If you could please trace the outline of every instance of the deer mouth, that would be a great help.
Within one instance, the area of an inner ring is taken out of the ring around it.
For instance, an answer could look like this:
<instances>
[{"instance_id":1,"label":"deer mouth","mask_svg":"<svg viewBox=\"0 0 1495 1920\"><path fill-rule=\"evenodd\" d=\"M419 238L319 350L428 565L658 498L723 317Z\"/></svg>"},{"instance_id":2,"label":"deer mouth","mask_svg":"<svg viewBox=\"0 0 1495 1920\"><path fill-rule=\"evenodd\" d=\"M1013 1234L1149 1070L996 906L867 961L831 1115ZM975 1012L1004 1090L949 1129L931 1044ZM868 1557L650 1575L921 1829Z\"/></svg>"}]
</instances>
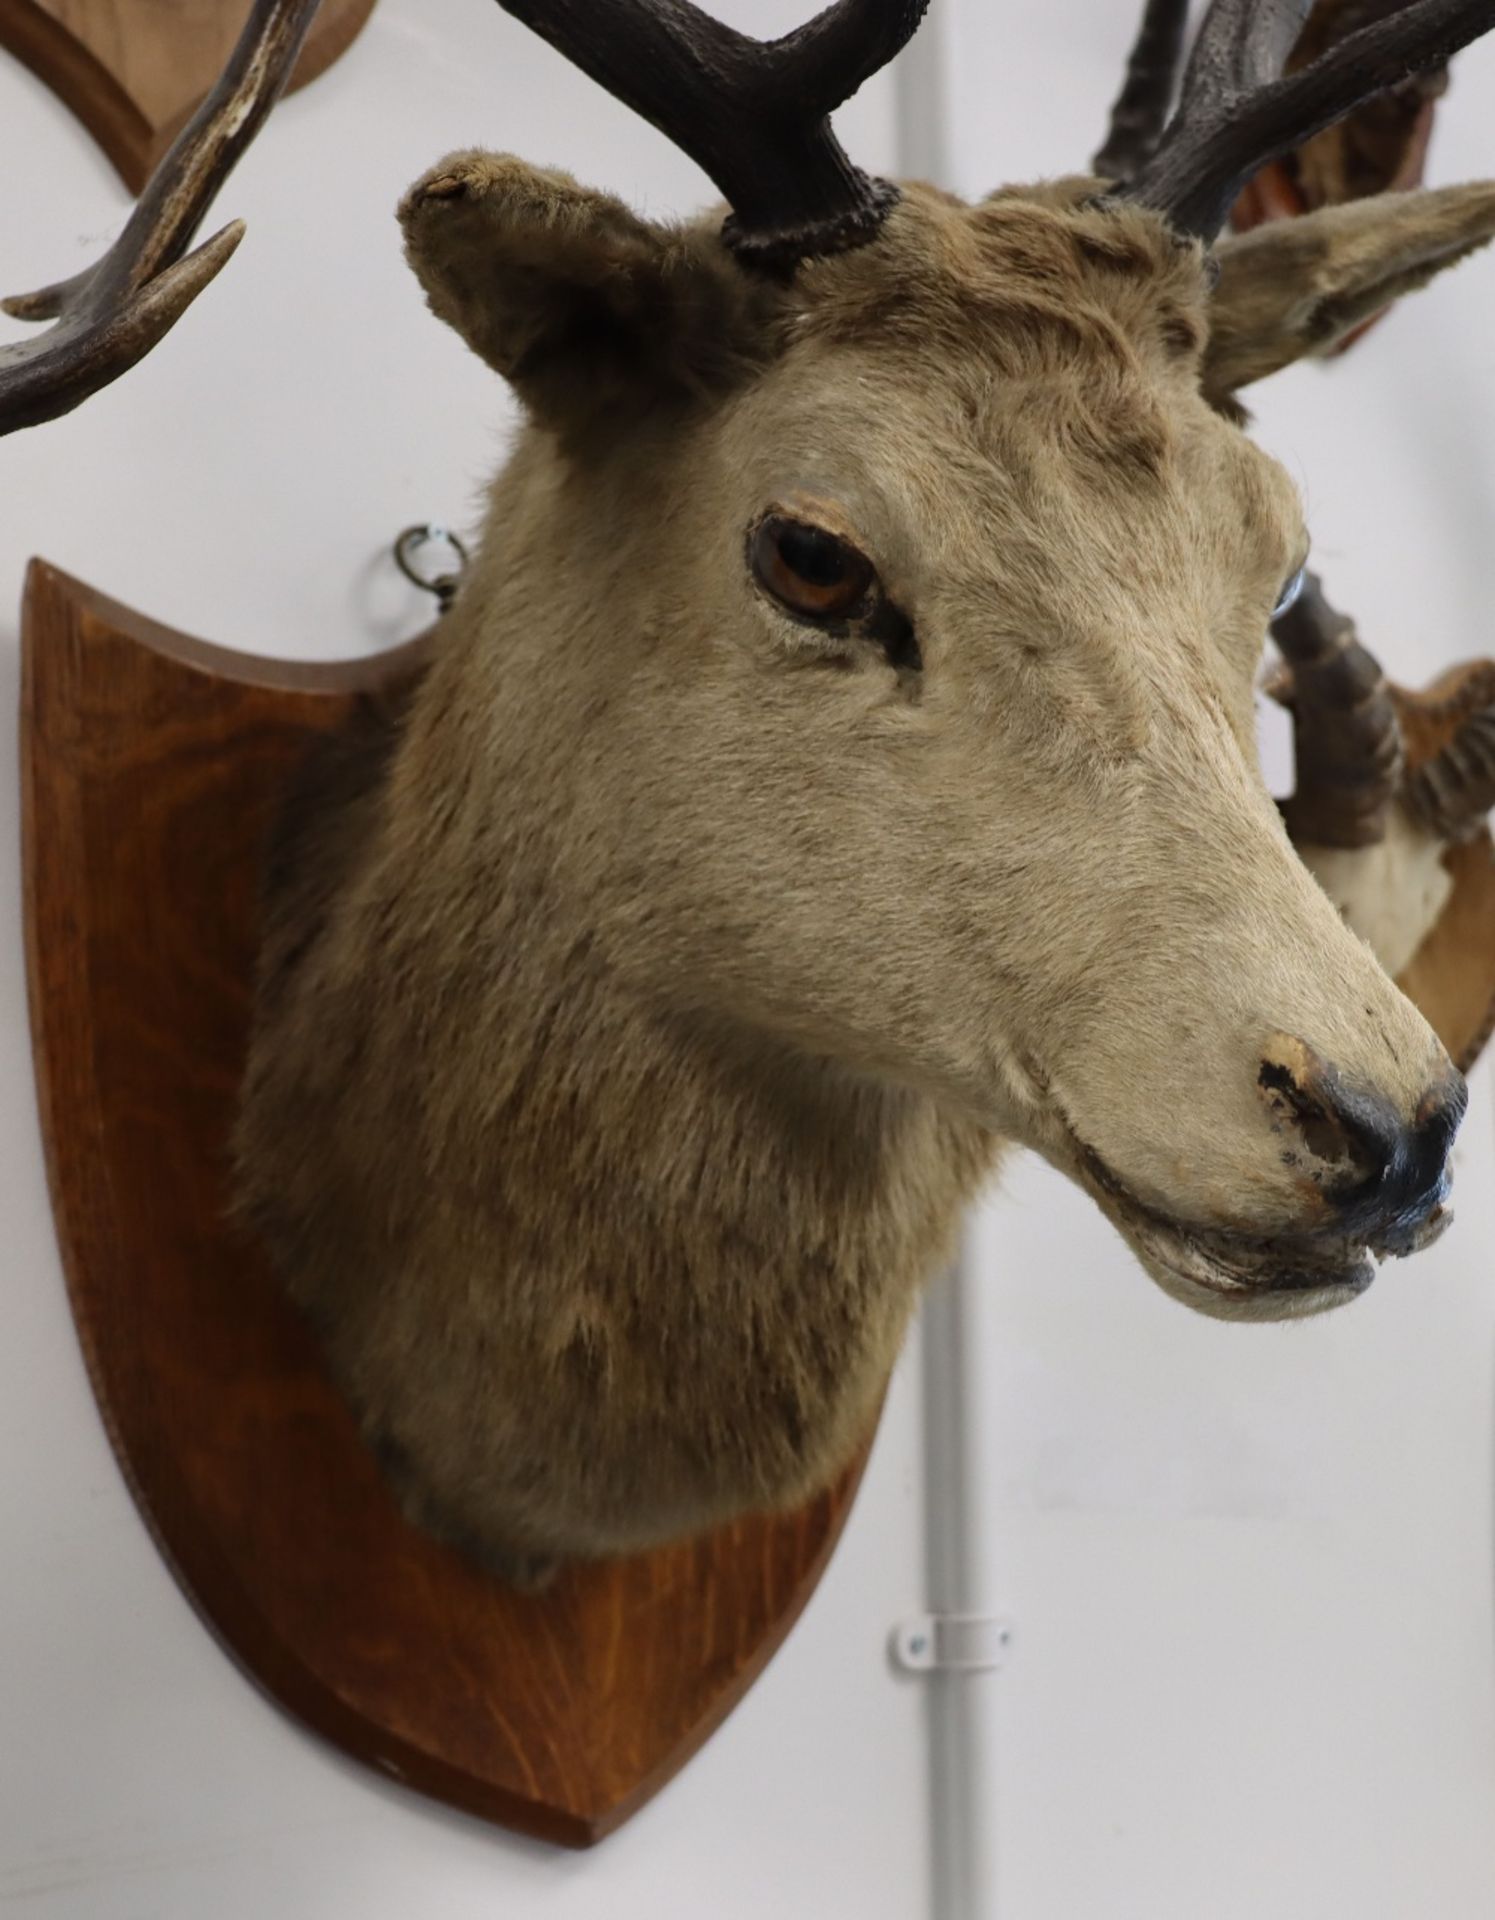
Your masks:
<instances>
[{"instance_id":1,"label":"deer mouth","mask_svg":"<svg viewBox=\"0 0 1495 1920\"><path fill-rule=\"evenodd\" d=\"M1213 1318L1275 1320L1313 1316L1349 1302L1367 1290L1375 1276L1378 1251L1372 1244L1346 1236L1259 1236L1236 1230L1218 1229L1169 1217L1135 1196L1097 1154L1076 1139L1081 1182L1127 1241L1151 1277L1174 1298ZM1442 1208L1427 1224L1418 1246L1431 1244L1452 1217Z\"/></svg>"}]
</instances>

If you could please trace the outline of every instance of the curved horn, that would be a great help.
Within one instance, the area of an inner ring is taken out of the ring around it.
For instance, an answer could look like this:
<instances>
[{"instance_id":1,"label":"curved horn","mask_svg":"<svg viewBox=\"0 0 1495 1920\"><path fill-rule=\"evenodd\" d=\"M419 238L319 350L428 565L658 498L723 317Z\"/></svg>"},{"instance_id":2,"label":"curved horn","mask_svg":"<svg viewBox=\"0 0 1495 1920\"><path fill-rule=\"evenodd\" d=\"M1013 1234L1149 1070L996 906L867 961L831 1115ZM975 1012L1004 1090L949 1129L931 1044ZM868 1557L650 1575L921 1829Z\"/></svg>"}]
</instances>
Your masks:
<instances>
[{"instance_id":1,"label":"curved horn","mask_svg":"<svg viewBox=\"0 0 1495 1920\"><path fill-rule=\"evenodd\" d=\"M501 6L672 140L710 175L733 209L723 237L745 263L772 272L787 271L803 258L859 246L874 238L899 195L891 183L869 177L852 163L832 133L828 116L901 49L919 25L929 0L838 0L804 26L773 42L762 42L728 27L686 0L498 0Z\"/></svg>"},{"instance_id":2,"label":"curved horn","mask_svg":"<svg viewBox=\"0 0 1495 1920\"><path fill-rule=\"evenodd\" d=\"M1416 75L1444 65L1456 51L1495 26L1495 0L1413 0L1331 45L1316 59L1290 74L1285 69L1311 7L1311 0L1211 0L1184 74L1179 107L1152 153L1120 190L1122 196L1161 211L1180 232L1209 241L1218 233L1239 190L1256 170L1338 121L1365 100Z\"/></svg>"},{"instance_id":3,"label":"curved horn","mask_svg":"<svg viewBox=\"0 0 1495 1920\"><path fill-rule=\"evenodd\" d=\"M0 347L0 433L58 418L126 371L154 347L226 262L242 237L242 223L231 223L185 258L186 250L211 201L284 88L319 0L256 0L239 40L211 93L157 165L120 237L98 263L67 281L0 302L6 312L23 320L56 320L42 338Z\"/></svg>"},{"instance_id":4,"label":"curved horn","mask_svg":"<svg viewBox=\"0 0 1495 1920\"><path fill-rule=\"evenodd\" d=\"M1284 818L1293 841L1315 845L1352 848L1374 844L1384 837L1388 809L1400 783L1403 760L1401 732L1389 688L1379 664L1359 642L1353 622L1330 605L1316 576L1310 574L1296 603L1273 623L1272 635L1292 671L1291 684L1280 696L1293 714L1297 775L1294 795L1282 804Z\"/></svg>"},{"instance_id":5,"label":"curved horn","mask_svg":"<svg viewBox=\"0 0 1495 1920\"><path fill-rule=\"evenodd\" d=\"M1470 838L1482 828L1495 803L1495 703L1489 704L1467 718L1452 741L1419 768L1407 783L1404 798L1409 809L1439 838L1456 842Z\"/></svg>"}]
</instances>

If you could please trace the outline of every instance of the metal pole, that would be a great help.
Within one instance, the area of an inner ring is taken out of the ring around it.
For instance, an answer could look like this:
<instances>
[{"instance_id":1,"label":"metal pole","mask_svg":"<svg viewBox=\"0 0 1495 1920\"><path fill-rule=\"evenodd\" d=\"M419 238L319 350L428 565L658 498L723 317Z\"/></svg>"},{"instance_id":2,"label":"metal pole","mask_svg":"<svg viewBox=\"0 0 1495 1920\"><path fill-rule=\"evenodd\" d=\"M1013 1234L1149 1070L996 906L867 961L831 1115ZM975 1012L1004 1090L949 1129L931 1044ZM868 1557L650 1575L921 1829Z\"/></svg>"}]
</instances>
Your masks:
<instances>
[{"instance_id":1,"label":"metal pole","mask_svg":"<svg viewBox=\"0 0 1495 1920\"><path fill-rule=\"evenodd\" d=\"M932 1287L922 1314L922 1374L925 1428L926 1577L929 1610L935 1618L970 1619L995 1613L986 1575L985 1514L978 1473L982 1359L982 1302L973 1233L967 1229L956 1265ZM934 1920L996 1920L995 1741L995 1669L935 1669L927 1673L930 1750L930 1837ZM946 184L953 176L948 141L948 16L956 0L935 0L929 14L894 68L896 167L901 175Z\"/></svg>"},{"instance_id":2,"label":"metal pole","mask_svg":"<svg viewBox=\"0 0 1495 1920\"><path fill-rule=\"evenodd\" d=\"M980 1277L969 1234L955 1267L932 1287L922 1317L925 1453L926 1571L929 1607L935 1618L977 1619L994 1614L984 1551L985 1509L977 1468L982 1359ZM929 1673L930 1831L934 1920L997 1920L995 1719L998 1671L973 1667Z\"/></svg>"},{"instance_id":3,"label":"metal pole","mask_svg":"<svg viewBox=\"0 0 1495 1920\"><path fill-rule=\"evenodd\" d=\"M947 142L948 92L947 86L949 13L956 0L933 0L925 19L891 69L895 108L895 163L899 176L948 185L952 177L951 156Z\"/></svg>"}]
</instances>

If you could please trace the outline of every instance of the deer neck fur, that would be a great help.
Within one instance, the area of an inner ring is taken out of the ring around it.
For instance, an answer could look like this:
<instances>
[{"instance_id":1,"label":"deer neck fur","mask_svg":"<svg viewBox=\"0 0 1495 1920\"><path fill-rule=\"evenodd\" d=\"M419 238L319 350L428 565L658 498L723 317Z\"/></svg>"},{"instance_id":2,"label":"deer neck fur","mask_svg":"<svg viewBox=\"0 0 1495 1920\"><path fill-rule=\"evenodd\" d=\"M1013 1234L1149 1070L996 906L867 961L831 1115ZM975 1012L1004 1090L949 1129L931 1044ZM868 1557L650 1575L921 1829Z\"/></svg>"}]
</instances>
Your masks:
<instances>
[{"instance_id":1,"label":"deer neck fur","mask_svg":"<svg viewBox=\"0 0 1495 1920\"><path fill-rule=\"evenodd\" d=\"M615 962L597 890L575 863L577 795L587 786L586 740L551 738L530 697L539 671L565 672L561 653L526 626L554 559L545 539L496 536L484 551L483 576L444 624L436 656L401 723L333 744L300 793L268 907L260 1012L238 1141L243 1198L292 1290L318 1323L338 1378L419 1517L493 1559L632 1550L748 1508L790 1505L824 1483L868 1435L921 1285L950 1246L962 1205L994 1163L995 1137L928 1098L680 1001L673 981L634 978ZM522 455L494 511L509 530L532 503Z\"/></svg>"}]
</instances>

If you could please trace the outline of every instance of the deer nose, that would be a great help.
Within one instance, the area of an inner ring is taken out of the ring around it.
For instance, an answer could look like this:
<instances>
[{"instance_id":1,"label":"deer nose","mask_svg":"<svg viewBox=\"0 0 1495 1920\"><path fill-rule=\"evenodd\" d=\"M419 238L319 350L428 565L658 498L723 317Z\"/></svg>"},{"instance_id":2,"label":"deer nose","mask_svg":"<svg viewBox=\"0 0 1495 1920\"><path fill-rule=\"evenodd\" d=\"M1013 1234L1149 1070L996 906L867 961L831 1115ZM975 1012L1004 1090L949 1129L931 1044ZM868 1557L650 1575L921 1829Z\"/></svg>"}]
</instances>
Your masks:
<instances>
[{"instance_id":1,"label":"deer nose","mask_svg":"<svg viewBox=\"0 0 1495 1920\"><path fill-rule=\"evenodd\" d=\"M1426 1244L1452 1184L1448 1153L1467 1104L1467 1083L1451 1067L1425 1090L1409 1123L1404 1121L1385 1094L1349 1084L1305 1042L1278 1034L1268 1045L1257 1076L1259 1086L1277 1125L1289 1137L1288 1161L1310 1181L1330 1210L1325 1229L1362 1238L1378 1252L1402 1255Z\"/></svg>"}]
</instances>

